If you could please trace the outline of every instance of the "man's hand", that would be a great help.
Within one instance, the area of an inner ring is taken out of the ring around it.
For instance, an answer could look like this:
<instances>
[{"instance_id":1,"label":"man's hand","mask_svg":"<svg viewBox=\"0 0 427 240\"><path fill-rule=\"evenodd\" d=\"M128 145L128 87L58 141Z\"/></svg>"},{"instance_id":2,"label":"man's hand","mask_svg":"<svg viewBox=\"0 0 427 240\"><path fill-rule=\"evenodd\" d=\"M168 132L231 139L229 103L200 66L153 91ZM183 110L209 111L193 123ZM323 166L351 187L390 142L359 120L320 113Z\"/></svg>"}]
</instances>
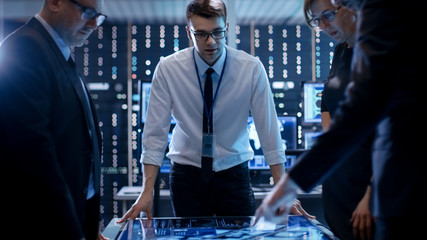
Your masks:
<instances>
[{"instance_id":1,"label":"man's hand","mask_svg":"<svg viewBox=\"0 0 427 240\"><path fill-rule=\"evenodd\" d=\"M275 183L281 182L280 181L282 177L286 172L285 170L284 164L278 164L276 165L272 165L271 164L270 169ZM307 213L303 208L301 205L301 202L297 199L296 199L289 212L295 215L303 215L311 219L315 219L316 217ZM280 212L279 213L283 211L283 209L278 211Z\"/></svg>"},{"instance_id":2,"label":"man's hand","mask_svg":"<svg viewBox=\"0 0 427 240\"><path fill-rule=\"evenodd\" d=\"M151 213L153 202L153 196L151 192L147 194L144 190L132 206L126 213L117 223L122 223L126 221L127 219L131 219L133 220L137 218L141 212L145 212L147 215L148 220L153 218Z\"/></svg>"},{"instance_id":3,"label":"man's hand","mask_svg":"<svg viewBox=\"0 0 427 240\"><path fill-rule=\"evenodd\" d=\"M296 191L298 187L294 182L290 179L288 174L284 174L280 180L266 197L256 211L254 220L252 225L253 227L262 216L266 221L274 223L279 224L286 220L289 213L295 202L296 196Z\"/></svg>"},{"instance_id":4,"label":"man's hand","mask_svg":"<svg viewBox=\"0 0 427 240\"><path fill-rule=\"evenodd\" d=\"M98 233L97 240L109 240L109 238L104 237L99 231Z\"/></svg>"}]
</instances>

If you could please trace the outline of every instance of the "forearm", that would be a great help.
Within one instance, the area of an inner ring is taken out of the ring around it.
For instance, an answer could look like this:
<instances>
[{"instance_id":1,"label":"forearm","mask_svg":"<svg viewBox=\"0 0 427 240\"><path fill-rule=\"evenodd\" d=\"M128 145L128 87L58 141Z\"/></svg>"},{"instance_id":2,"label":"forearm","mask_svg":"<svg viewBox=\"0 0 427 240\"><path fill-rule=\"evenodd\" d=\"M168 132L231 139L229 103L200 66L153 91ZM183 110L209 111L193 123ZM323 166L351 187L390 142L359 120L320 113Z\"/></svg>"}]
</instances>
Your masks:
<instances>
[{"instance_id":1,"label":"forearm","mask_svg":"<svg viewBox=\"0 0 427 240\"><path fill-rule=\"evenodd\" d=\"M270 170L272 174L273 178L275 184L278 183L281 177L285 172L285 168L284 164L275 164L270 166Z\"/></svg>"},{"instance_id":2,"label":"forearm","mask_svg":"<svg viewBox=\"0 0 427 240\"><path fill-rule=\"evenodd\" d=\"M154 187L158 172L160 167L155 165L149 164L144 164L143 169L144 167L143 178L143 192L150 193L152 193L154 189Z\"/></svg>"},{"instance_id":3,"label":"forearm","mask_svg":"<svg viewBox=\"0 0 427 240\"><path fill-rule=\"evenodd\" d=\"M363 198L364 199L368 202L369 202L371 197L372 188L369 184L367 187L364 195Z\"/></svg>"},{"instance_id":4,"label":"forearm","mask_svg":"<svg viewBox=\"0 0 427 240\"><path fill-rule=\"evenodd\" d=\"M329 129L331 122L331 116L329 112L322 112L321 115L321 123L323 132L325 132Z\"/></svg>"},{"instance_id":5,"label":"forearm","mask_svg":"<svg viewBox=\"0 0 427 240\"><path fill-rule=\"evenodd\" d=\"M143 175L143 189L141 193L136 201L132 206L126 213L117 223L122 223L129 219L134 219L140 216L141 211L147 213L147 218L151 219L152 217L151 211L153 203L153 191L158 172L160 167L156 165L148 164L144 164L143 169L144 170Z\"/></svg>"}]
</instances>

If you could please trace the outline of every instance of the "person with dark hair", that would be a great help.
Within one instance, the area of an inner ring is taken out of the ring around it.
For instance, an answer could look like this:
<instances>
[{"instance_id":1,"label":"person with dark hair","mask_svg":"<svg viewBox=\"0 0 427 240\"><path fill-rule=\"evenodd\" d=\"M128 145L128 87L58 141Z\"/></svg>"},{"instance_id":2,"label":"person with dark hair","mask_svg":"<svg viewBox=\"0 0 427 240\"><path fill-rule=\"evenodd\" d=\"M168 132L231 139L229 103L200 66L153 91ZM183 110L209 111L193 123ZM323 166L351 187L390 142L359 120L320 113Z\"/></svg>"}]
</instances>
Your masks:
<instances>
[{"instance_id":1,"label":"person with dark hair","mask_svg":"<svg viewBox=\"0 0 427 240\"><path fill-rule=\"evenodd\" d=\"M100 211L100 187L102 140L95 107L83 80L78 73L71 55L71 47L81 46L90 35L107 18L101 12L103 0L45 0L41 11L0 43L0 159L5 173L1 175L2 189L7 197L2 200L5 207L2 213L6 218L2 225L11 239L103 239L99 231Z\"/></svg>"},{"instance_id":2,"label":"person with dark hair","mask_svg":"<svg viewBox=\"0 0 427 240\"><path fill-rule=\"evenodd\" d=\"M280 221L286 218L298 188L308 191L326 179L349 154L364 143L374 132L375 136L371 151L373 176L372 187L372 213L375 218L375 240L416 239L423 238L427 212L427 176L425 172L425 141L421 140L427 135L427 129L420 125L427 102L425 95L427 84L425 77L425 62L419 58L427 55L427 48L418 45L420 36L414 33L414 29L424 29L424 12L427 7L427 2L422 0L412 1L408 4L393 0L337 0L333 2L359 8L356 34L357 38L353 53L351 79L350 85L346 92L346 98L336 111L328 131L319 136L311 149L303 154L292 168L286 173L257 210L254 224L262 218L271 221Z\"/></svg>"},{"instance_id":3,"label":"person with dark hair","mask_svg":"<svg viewBox=\"0 0 427 240\"><path fill-rule=\"evenodd\" d=\"M371 165L371 152L372 138L351 153L347 158L322 184L322 200L326 220L329 226L336 236L343 240L350 239L370 239L373 235L374 222L370 211L371 181L372 172ZM328 0L304 0L304 15L308 25L312 28L317 28L337 42L330 72L322 93L321 116L323 131L327 131L339 103L345 99L345 90L350 82L351 64L356 37L356 29L357 11L339 5L335 6Z\"/></svg>"},{"instance_id":4,"label":"person with dark hair","mask_svg":"<svg viewBox=\"0 0 427 240\"><path fill-rule=\"evenodd\" d=\"M198 216L252 216L256 207L248 169L248 161L254 156L250 146L247 128L247 120L251 112L254 119L266 161L270 166L274 180L278 181L284 172L285 152L278 127L275 106L266 72L261 62L256 58L244 52L230 48L225 44L228 27L226 5L220 0L194 0L188 4L186 13L187 23L187 33L194 46L175 53L158 62L153 78L146 121L143 132L143 151L142 155L143 169L143 190L134 204L119 222L138 217L141 211L145 212L148 218L152 218L153 190L156 177L164 159L171 119L172 116L177 123L173 131L168 154L172 164L170 175L170 191L174 215L179 217ZM294 212L312 217L303 210L298 202L294 202Z\"/></svg>"}]
</instances>

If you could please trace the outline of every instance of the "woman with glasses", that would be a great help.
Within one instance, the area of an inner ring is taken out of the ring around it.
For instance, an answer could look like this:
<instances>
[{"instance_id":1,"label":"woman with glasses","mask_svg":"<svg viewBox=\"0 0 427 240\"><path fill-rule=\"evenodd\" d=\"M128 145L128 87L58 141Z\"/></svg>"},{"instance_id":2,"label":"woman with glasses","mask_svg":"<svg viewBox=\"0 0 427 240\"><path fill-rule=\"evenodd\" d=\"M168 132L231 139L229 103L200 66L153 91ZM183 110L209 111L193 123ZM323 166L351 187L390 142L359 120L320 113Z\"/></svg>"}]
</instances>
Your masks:
<instances>
[{"instance_id":1,"label":"woman with glasses","mask_svg":"<svg viewBox=\"0 0 427 240\"><path fill-rule=\"evenodd\" d=\"M372 173L370 152L371 141L369 141L352 153L339 168L322 183L323 191L322 195L325 217L334 234L341 239L370 239L372 232L374 222L370 213L369 203L371 188L369 185ZM327 131L335 111L338 107L339 103L345 99L345 91L350 81L351 63L355 41L357 13L345 7L332 5L330 0L305 0L304 5L304 13L306 20L310 27L319 29L337 42L332 63L331 70L322 95L321 117L323 130Z\"/></svg>"}]
</instances>

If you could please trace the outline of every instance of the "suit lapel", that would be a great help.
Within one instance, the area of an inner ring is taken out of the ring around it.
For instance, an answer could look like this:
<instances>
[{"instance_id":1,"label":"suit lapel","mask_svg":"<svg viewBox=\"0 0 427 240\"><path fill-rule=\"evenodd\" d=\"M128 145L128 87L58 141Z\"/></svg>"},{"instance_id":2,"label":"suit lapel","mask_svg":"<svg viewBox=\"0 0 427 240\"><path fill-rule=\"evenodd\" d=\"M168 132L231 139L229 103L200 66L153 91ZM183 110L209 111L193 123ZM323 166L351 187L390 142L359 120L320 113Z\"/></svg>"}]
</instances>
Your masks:
<instances>
[{"instance_id":1,"label":"suit lapel","mask_svg":"<svg viewBox=\"0 0 427 240\"><path fill-rule=\"evenodd\" d=\"M92 128L90 122L93 121L94 129L93 133L97 139L95 142L92 138L92 143L94 146L94 154L99 156L95 162L94 160L95 176L95 189L98 193L99 189L99 182L100 178L99 174L101 153L102 152L101 133L98 124L94 124L98 122L98 120L94 106L89 95L86 98L86 92L89 93L84 83L82 83L75 64L70 57L70 61L66 61L61 51L54 40L51 36L39 21L33 16L26 24L27 26L36 30L48 43L57 59L57 61L66 72L66 80L63 81L69 81L73 87L76 94L81 104L84 116L87 124L88 130ZM88 99L89 101L89 106L88 103ZM83 85L85 88L84 90Z\"/></svg>"},{"instance_id":2,"label":"suit lapel","mask_svg":"<svg viewBox=\"0 0 427 240\"><path fill-rule=\"evenodd\" d=\"M90 97L89 92L86 86L82 81L78 73L74 62L71 58L67 63L72 71L72 74L69 76L75 76L71 78L73 86L77 94L83 108L86 121L87 124L93 135L91 139L92 141L94 153L94 172L95 176L94 177L95 189L97 193L100 185L100 171L97 170L100 169L101 155L102 150L101 137L99 127L96 123L98 122L95 109Z\"/></svg>"},{"instance_id":3,"label":"suit lapel","mask_svg":"<svg viewBox=\"0 0 427 240\"><path fill-rule=\"evenodd\" d=\"M61 64L64 69L68 69L69 67L64 57L64 56L54 40L49 33L38 20L34 17L33 17L25 24L29 27L32 28L40 34L46 41L55 55L57 59L57 62Z\"/></svg>"},{"instance_id":4,"label":"suit lapel","mask_svg":"<svg viewBox=\"0 0 427 240\"><path fill-rule=\"evenodd\" d=\"M85 104L86 99L83 91L81 85L78 72L74 63L70 64L65 60L64 56L54 40L49 33L37 19L33 17L25 24L28 26L36 30L48 43L55 54L56 58L56 62L60 64L62 68L66 70L66 76L67 80L71 82L78 97L78 98L82 105Z\"/></svg>"}]
</instances>

